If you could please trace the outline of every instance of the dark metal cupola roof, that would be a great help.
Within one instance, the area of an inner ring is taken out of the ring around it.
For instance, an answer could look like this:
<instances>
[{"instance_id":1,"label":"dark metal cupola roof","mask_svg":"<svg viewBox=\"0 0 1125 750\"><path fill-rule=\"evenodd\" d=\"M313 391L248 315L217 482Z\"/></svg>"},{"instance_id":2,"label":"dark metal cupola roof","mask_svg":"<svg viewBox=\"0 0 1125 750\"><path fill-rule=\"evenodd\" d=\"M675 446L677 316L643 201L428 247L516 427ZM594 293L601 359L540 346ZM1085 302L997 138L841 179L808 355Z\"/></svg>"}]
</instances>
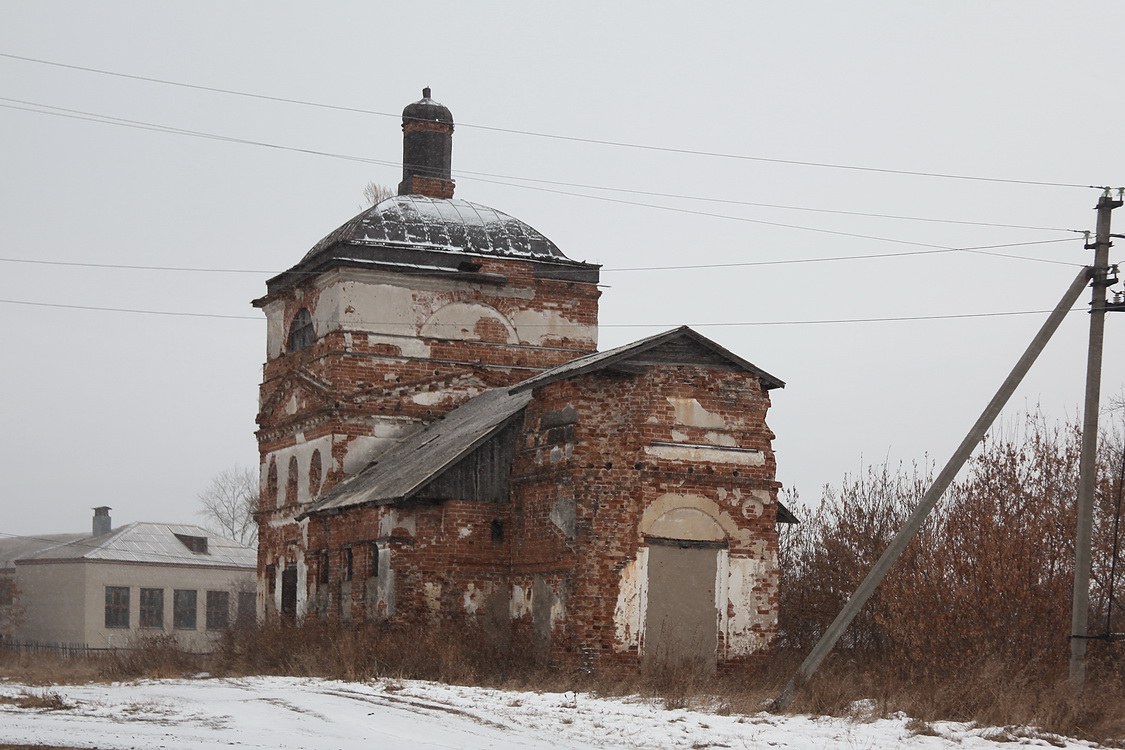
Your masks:
<instances>
[{"instance_id":1,"label":"dark metal cupola roof","mask_svg":"<svg viewBox=\"0 0 1125 750\"><path fill-rule=\"evenodd\" d=\"M454 123L449 109L433 100L430 89L425 87L422 100L409 104L403 111L403 176L398 188L398 195L422 195L432 198L452 198L455 186L451 176L451 158Z\"/></svg>"},{"instance_id":2,"label":"dark metal cupola roof","mask_svg":"<svg viewBox=\"0 0 1125 750\"><path fill-rule=\"evenodd\" d=\"M449 109L431 98L431 90L428 86L422 89L422 99L407 105L402 112L403 121L416 120L439 122L454 125L454 120Z\"/></svg>"}]
</instances>

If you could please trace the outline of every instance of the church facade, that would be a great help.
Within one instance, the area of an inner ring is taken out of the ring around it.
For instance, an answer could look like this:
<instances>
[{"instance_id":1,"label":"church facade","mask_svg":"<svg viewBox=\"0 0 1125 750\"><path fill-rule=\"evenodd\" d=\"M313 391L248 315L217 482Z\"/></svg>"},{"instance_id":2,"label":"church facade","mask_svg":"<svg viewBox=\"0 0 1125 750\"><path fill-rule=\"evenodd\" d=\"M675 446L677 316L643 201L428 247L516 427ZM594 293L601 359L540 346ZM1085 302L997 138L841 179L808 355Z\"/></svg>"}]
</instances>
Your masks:
<instances>
[{"instance_id":1,"label":"church facade","mask_svg":"<svg viewBox=\"0 0 1125 750\"><path fill-rule=\"evenodd\" d=\"M777 523L794 520L779 503L767 411L780 380L689 328L680 328L612 350L597 352L598 265L571 260L539 231L500 211L453 197L451 165L453 118L427 91L403 111L404 169L397 195L377 203L326 237L290 269L267 282L267 294L254 302L267 316L267 351L258 414L261 484L258 576L260 610L268 616L421 626L474 619L498 634L523 628L547 659L593 667L687 657L708 664L743 659L769 648L777 626Z\"/></svg>"}]
</instances>

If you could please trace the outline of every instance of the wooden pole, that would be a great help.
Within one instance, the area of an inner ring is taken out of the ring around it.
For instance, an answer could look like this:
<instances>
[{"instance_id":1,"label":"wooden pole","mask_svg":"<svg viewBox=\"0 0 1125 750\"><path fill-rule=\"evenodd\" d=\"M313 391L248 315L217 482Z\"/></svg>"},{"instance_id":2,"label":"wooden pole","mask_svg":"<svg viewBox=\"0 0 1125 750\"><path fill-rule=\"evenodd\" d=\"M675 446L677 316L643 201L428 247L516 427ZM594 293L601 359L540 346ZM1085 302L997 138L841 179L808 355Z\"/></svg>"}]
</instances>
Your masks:
<instances>
[{"instance_id":1,"label":"wooden pole","mask_svg":"<svg viewBox=\"0 0 1125 750\"><path fill-rule=\"evenodd\" d=\"M797 690L808 681L906 547L936 503L983 437L1073 305L1077 301L1089 278L1089 268L1084 268L1076 277L1028 347L910 516L905 525L894 537L882 555L800 666L796 674L770 705L773 710L782 710L790 704Z\"/></svg>"}]
</instances>

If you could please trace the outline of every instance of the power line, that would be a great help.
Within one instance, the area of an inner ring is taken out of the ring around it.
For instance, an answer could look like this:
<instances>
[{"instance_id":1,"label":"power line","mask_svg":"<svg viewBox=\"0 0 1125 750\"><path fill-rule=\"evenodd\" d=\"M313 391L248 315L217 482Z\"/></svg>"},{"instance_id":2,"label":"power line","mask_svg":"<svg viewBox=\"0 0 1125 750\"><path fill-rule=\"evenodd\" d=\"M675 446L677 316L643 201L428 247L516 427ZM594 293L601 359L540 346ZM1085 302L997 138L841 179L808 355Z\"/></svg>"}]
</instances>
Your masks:
<instances>
[{"instance_id":1,"label":"power line","mask_svg":"<svg viewBox=\"0 0 1125 750\"><path fill-rule=\"evenodd\" d=\"M967 313L909 316L895 316L860 318L787 320L783 321L727 321L686 323L693 327L750 327L871 323L961 319L1017 316L1049 313L1051 310L1022 310L985 313ZM0 299L0 303L28 306L89 311L112 312L181 317L191 317L264 321L263 317L170 311L166 311L39 302L20 300ZM660 323L599 323L598 328L674 328L674 324ZM351 325L376 325L371 321L347 321ZM544 324L544 327L567 327L559 324ZM535 328L536 324L527 324L522 327ZM1073 308L1071 312L1077 311L1084 308Z\"/></svg>"},{"instance_id":2,"label":"power line","mask_svg":"<svg viewBox=\"0 0 1125 750\"><path fill-rule=\"evenodd\" d=\"M456 123L461 127L580 143L687 155L788 165L897 175L1036 186L1105 189L1101 186L1047 181L1017 179L885 168L727 153L548 133L470 123ZM206 86L58 62L0 52L0 57L87 72L184 88L289 104L386 117L400 118L401 114L285 97L273 96L217 87Z\"/></svg>"},{"instance_id":3,"label":"power line","mask_svg":"<svg viewBox=\"0 0 1125 750\"><path fill-rule=\"evenodd\" d=\"M983 222L818 208L813 207L744 201L566 182L459 169L455 175L487 183L602 201L787 228L894 242L897 240L723 214L685 209L662 205L553 189L518 183L527 182L595 190L716 203L844 215L949 224L1044 231L1057 231L1083 234L1082 230L1006 223ZM181 128L1 96L0 101L13 102L0 107L21 111L146 130L275 149L389 167L400 167L398 162L296 147Z\"/></svg>"},{"instance_id":4,"label":"power line","mask_svg":"<svg viewBox=\"0 0 1125 750\"><path fill-rule=\"evenodd\" d=\"M838 256L721 263L602 268L600 272L635 272L677 270L699 270L723 268L752 267L906 257L964 252L1021 260L1079 267L1085 264L1008 254L987 252L992 249L1076 241L1077 237L1048 240L965 247L955 247L892 253L875 253ZM144 265L105 263L0 257L0 262L36 265L120 270L133 270L175 272L223 273L266 275L277 275L283 272L274 270ZM305 275L319 275L322 271L291 271L290 273ZM349 259L340 257L343 262Z\"/></svg>"}]
</instances>

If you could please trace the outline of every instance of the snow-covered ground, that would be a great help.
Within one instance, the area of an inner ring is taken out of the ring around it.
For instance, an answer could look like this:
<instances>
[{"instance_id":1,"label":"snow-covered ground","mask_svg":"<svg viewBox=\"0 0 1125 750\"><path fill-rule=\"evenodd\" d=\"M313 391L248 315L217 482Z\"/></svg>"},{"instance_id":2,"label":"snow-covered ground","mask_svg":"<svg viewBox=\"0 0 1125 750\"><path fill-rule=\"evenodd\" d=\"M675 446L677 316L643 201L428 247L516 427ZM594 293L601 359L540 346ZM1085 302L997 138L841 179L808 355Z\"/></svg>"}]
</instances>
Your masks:
<instances>
[{"instance_id":1,"label":"snow-covered ground","mask_svg":"<svg viewBox=\"0 0 1125 750\"><path fill-rule=\"evenodd\" d=\"M231 748L378 750L445 748L506 748L563 750L569 748L770 748L799 750L889 748L995 750L1005 731L948 723L934 724L938 736L910 732L906 717L870 720L760 714L743 716L661 708L647 701L594 698L585 694L520 692L451 686L417 681L356 683L302 678L259 677L231 679L153 680L125 683L51 687L69 706L58 710L22 708L0 701L0 744L41 744L88 748ZM1022 744L1077 748L1089 743L1048 738L1028 739L1026 731L1007 735ZM0 698L44 694L44 688L0 682Z\"/></svg>"}]
</instances>

